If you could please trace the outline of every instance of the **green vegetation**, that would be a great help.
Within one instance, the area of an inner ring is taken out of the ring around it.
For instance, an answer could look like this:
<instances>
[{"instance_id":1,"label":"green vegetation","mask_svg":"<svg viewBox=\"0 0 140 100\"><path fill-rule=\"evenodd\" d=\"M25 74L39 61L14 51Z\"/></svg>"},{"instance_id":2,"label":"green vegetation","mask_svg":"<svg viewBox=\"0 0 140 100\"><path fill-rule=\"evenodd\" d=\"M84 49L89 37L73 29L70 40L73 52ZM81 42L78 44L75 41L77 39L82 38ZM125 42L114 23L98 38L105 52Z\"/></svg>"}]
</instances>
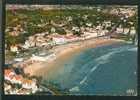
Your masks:
<instances>
[{"instance_id":1,"label":"green vegetation","mask_svg":"<svg viewBox=\"0 0 140 100\"><path fill-rule=\"evenodd\" d=\"M45 11L40 9L36 10L23 10L19 9L21 10L16 10L16 12L14 14L11 10L7 10L6 13L6 27L10 29L11 30L7 32L6 31L5 40L7 41L5 41L8 46L12 44L23 43L26 39L27 37L37 33L48 32L49 32L49 34L53 33L51 31L52 28L55 28L55 31L59 34L66 34L65 29L71 30L73 26L78 27L86 26L86 23L92 23L92 26L90 27L96 26L100 24L102 25L103 23L103 21L109 21L110 19L112 27L116 25L120 22L120 16L107 13L105 13L97 11L97 9L87 10L77 10L73 9L57 10L51 10ZM16 25L21 25L21 26L26 33L22 34L19 34L17 37L9 36L9 32L10 32L14 29L11 28L18 26ZM133 22L136 29L137 29L137 15L127 19L127 23L120 23L125 27L130 27L129 22ZM79 32L73 32L74 35L80 36L83 33ZM64 24L64 26L60 27L57 26L52 23L58 24L56 25ZM107 27L108 31L109 30L113 29L111 27ZM86 14L87 18L85 16Z\"/></svg>"},{"instance_id":2,"label":"green vegetation","mask_svg":"<svg viewBox=\"0 0 140 100\"><path fill-rule=\"evenodd\" d=\"M61 35L65 35L66 34L65 30L59 27L57 29L56 27L56 32Z\"/></svg>"},{"instance_id":3,"label":"green vegetation","mask_svg":"<svg viewBox=\"0 0 140 100\"><path fill-rule=\"evenodd\" d=\"M5 59L10 61L13 60L13 59L16 55L16 53L12 52L6 52L5 57Z\"/></svg>"}]
</instances>

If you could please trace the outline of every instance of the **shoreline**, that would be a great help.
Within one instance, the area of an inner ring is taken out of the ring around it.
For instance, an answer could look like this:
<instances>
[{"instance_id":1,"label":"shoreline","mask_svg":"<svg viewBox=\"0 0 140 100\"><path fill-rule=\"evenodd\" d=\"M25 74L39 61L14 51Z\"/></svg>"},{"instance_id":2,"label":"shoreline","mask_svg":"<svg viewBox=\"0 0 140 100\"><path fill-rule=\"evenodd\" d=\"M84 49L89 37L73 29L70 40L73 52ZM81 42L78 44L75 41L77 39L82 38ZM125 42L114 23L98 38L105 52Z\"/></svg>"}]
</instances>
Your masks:
<instances>
[{"instance_id":1,"label":"shoreline","mask_svg":"<svg viewBox=\"0 0 140 100\"><path fill-rule=\"evenodd\" d=\"M25 68L24 67L24 72L30 74L31 76L35 75L36 76L42 76L53 75L53 72L54 74L57 69L58 71L61 66L62 65L61 64L67 60L68 59L75 55L77 53L79 53L86 49L91 48L95 48L99 46L108 45L115 43L121 42L124 40L114 39L108 39L99 38L95 39L92 39L78 42L72 43L71 43L64 45L57 46L51 49L50 51L54 52L54 53L56 56L56 58L51 60L50 58L48 61L44 62L36 62L32 64ZM56 65L61 65L60 66L58 66Z\"/></svg>"}]
</instances>

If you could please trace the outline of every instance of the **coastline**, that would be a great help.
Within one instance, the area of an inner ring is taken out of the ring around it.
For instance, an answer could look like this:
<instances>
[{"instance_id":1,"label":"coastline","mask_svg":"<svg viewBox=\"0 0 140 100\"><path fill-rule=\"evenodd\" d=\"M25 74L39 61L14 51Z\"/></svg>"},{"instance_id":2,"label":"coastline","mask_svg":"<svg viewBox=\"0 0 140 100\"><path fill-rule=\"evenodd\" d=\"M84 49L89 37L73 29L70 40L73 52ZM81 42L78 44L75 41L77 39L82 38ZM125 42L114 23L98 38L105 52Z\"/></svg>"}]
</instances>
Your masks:
<instances>
[{"instance_id":1,"label":"coastline","mask_svg":"<svg viewBox=\"0 0 140 100\"><path fill-rule=\"evenodd\" d=\"M57 46L51 49L50 51L51 51L55 54L56 58L54 59L49 59L48 61L44 62L36 62L32 64L25 68L24 67L24 72L30 74L31 76L35 75L36 76L44 76L53 75L53 72L54 74L57 69L58 71L61 66L61 64L71 57L77 53L79 53L84 50L89 48L93 48L104 45L109 45L115 43L122 42L122 40L116 39L110 39L98 38L96 39L85 40L83 41L71 43L64 45ZM58 65L60 66L57 66Z\"/></svg>"}]
</instances>

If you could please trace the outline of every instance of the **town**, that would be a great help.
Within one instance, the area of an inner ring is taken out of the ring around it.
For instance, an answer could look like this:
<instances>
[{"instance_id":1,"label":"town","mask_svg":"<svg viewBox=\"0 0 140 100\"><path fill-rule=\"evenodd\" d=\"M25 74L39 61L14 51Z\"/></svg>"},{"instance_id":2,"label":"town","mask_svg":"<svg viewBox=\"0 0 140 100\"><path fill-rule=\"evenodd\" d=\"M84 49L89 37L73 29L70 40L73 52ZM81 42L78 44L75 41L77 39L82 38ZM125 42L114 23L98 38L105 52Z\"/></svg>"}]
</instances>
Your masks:
<instances>
[{"instance_id":1,"label":"town","mask_svg":"<svg viewBox=\"0 0 140 100\"><path fill-rule=\"evenodd\" d=\"M6 11L6 15L5 46L5 56L6 54L5 62L8 67L5 67L4 74L5 78L4 87L5 94L33 94L39 91L43 91L39 87L37 78L31 76L24 73L24 68L35 62L44 62L48 60L55 59L56 52L50 52L50 50L56 46L62 45L66 45L70 43L74 43L76 42L83 41L95 38L106 38L110 39L111 38L120 39L131 43L137 45L138 41L137 36L138 32L137 31L137 11L136 7L116 7L118 6L113 7L111 6L107 8L102 7L98 7L82 9L74 9L70 8L65 10L64 8L59 10L55 9L42 9L38 7L38 9L26 9L26 7L21 9L15 6L14 5L14 9L11 5ZM22 70L17 74L14 69ZM43 49L45 52L44 54Z\"/></svg>"}]
</instances>

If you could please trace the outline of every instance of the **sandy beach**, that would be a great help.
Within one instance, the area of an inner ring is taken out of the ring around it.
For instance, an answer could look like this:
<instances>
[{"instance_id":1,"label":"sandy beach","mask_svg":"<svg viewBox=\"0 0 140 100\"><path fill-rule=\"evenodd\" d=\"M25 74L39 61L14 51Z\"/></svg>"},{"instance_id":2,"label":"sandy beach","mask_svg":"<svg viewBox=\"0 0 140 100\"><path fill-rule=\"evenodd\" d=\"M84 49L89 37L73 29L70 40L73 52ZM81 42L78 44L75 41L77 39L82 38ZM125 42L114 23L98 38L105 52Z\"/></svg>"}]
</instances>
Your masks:
<instances>
[{"instance_id":1,"label":"sandy beach","mask_svg":"<svg viewBox=\"0 0 140 100\"><path fill-rule=\"evenodd\" d=\"M98 39L93 39L77 42L71 43L64 45L57 46L52 48L50 51L53 51L56 56L56 59L52 60L51 59L45 62L36 62L32 64L25 68L24 69L25 73L29 73L31 75L40 76L44 76L45 74L45 76L54 74L57 69L58 71L61 66L61 64L71 57L77 53L78 53L88 48L94 48L99 46L112 44L115 43L121 42L123 40L112 39L108 39L100 38Z\"/></svg>"}]
</instances>

